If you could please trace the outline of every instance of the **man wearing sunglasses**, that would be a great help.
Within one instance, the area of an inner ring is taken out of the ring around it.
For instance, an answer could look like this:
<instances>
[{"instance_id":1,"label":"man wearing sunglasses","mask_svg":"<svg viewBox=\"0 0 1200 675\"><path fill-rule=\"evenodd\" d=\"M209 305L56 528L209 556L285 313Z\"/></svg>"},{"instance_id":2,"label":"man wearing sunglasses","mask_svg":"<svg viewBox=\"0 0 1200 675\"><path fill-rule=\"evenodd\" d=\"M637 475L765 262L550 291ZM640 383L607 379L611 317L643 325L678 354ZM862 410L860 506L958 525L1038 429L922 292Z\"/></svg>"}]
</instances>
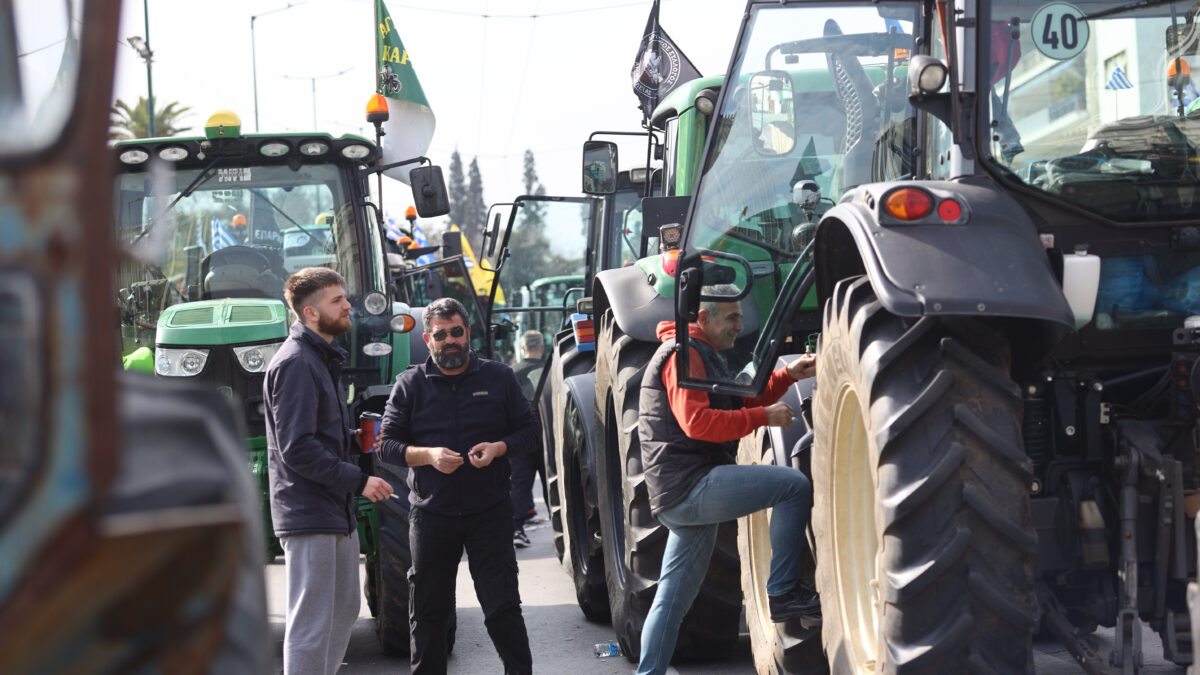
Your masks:
<instances>
[{"instance_id":1,"label":"man wearing sunglasses","mask_svg":"<svg viewBox=\"0 0 1200 675\"><path fill-rule=\"evenodd\" d=\"M430 303L423 315L424 336L430 355L426 362L401 372L389 398L381 427L380 457L385 461L409 466L410 540L412 562L408 577L410 590L411 672L415 675L447 673L447 624L454 607L454 594L458 565L464 549L489 634L508 674L532 673L532 659L518 591L517 566L512 541L509 456L523 455L535 448L537 427L530 407L512 370L505 364L480 359L469 347L471 334L464 306L450 297Z\"/></svg>"}]
</instances>

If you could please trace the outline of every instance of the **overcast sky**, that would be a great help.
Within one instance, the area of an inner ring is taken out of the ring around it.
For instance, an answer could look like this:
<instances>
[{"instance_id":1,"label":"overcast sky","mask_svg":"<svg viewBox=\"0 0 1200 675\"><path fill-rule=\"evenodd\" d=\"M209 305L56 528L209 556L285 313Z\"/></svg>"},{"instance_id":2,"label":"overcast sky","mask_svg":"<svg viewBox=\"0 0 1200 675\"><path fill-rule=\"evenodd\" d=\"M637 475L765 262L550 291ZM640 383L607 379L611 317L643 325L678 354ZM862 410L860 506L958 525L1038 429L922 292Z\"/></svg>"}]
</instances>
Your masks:
<instances>
[{"instance_id":1,"label":"overcast sky","mask_svg":"<svg viewBox=\"0 0 1200 675\"><path fill-rule=\"evenodd\" d=\"M386 3L438 121L429 156L445 170L456 147L466 164L478 156L487 202L509 201L521 192L522 155L527 147L535 153L539 176L550 194L579 194L581 145L593 130L638 130L641 117L628 75L652 4L649 0L410 0ZM315 84L317 129L333 133L371 133L363 112L375 85L373 0L290 0L246 0L148 0L150 45L154 53L153 84L156 101L177 101L193 109L183 121L197 133L212 110L229 107L241 116L244 131L254 131L254 91L251 64L251 16L255 16L254 45L257 56L259 129L312 131ZM723 73L727 65L745 3L741 0L661 0L660 24L704 75ZM131 102L146 94L146 68L136 53L123 40L118 49L115 97ZM119 37L145 36L145 14L141 0L125 0ZM388 182L384 188L387 210L403 209L410 199L405 185ZM622 169L637 164L645 149L622 146Z\"/></svg>"}]
</instances>

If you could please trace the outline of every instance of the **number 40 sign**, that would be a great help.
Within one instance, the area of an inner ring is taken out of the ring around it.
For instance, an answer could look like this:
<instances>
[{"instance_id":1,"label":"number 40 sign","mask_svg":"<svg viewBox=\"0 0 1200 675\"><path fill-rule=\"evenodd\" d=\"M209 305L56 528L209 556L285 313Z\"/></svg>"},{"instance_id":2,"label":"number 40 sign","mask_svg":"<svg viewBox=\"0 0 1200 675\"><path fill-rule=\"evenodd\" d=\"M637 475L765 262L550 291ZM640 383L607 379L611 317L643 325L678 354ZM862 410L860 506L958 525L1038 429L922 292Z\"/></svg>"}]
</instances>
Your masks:
<instances>
[{"instance_id":1,"label":"number 40 sign","mask_svg":"<svg viewBox=\"0 0 1200 675\"><path fill-rule=\"evenodd\" d=\"M1085 15L1076 7L1068 3L1054 2L1043 6L1036 11L1032 18L1030 26L1030 36L1039 52L1052 59L1059 60L1070 59L1082 52L1089 39L1089 28Z\"/></svg>"}]
</instances>

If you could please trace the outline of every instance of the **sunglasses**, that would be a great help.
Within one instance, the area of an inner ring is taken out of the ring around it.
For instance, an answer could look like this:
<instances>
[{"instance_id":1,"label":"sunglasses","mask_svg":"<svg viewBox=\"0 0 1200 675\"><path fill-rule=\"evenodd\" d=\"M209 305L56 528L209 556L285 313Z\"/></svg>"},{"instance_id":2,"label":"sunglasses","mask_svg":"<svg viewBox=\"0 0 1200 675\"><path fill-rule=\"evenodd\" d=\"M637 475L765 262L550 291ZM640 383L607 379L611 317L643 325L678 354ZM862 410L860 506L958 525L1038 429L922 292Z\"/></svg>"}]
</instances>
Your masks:
<instances>
[{"instance_id":1,"label":"sunglasses","mask_svg":"<svg viewBox=\"0 0 1200 675\"><path fill-rule=\"evenodd\" d=\"M448 335L454 338L461 338L465 333L464 327L460 326L455 326L448 331L444 330L439 330L431 334L432 340L439 342L445 340Z\"/></svg>"}]
</instances>

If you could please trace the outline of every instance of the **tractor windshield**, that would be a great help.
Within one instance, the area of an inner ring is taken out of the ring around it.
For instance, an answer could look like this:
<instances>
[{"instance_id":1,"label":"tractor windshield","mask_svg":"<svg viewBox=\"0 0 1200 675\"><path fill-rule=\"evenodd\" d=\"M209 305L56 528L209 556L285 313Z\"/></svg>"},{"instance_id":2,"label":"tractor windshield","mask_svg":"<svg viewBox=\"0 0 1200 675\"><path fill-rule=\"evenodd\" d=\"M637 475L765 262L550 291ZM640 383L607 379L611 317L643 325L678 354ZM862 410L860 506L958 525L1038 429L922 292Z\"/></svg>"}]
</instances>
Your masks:
<instances>
[{"instance_id":1,"label":"tractor windshield","mask_svg":"<svg viewBox=\"0 0 1200 675\"><path fill-rule=\"evenodd\" d=\"M1112 221L1131 224L1193 219L1200 211L1200 99L1190 68L1200 65L1200 3L1162 2L1013 2L1006 0L991 4L989 27L980 34L988 43L983 84L991 86L983 101L990 126L990 159L1006 176Z\"/></svg>"},{"instance_id":2,"label":"tractor windshield","mask_svg":"<svg viewBox=\"0 0 1200 675\"><path fill-rule=\"evenodd\" d=\"M357 295L361 277L355 270L363 265L354 234L353 208L343 188L340 168L332 164L305 164L294 170L285 165L232 167L223 164L204 172L199 169L163 173L139 171L120 174L116 180L116 227L120 242L133 254L119 272L118 285L126 332L146 333L151 345L158 315L169 306L182 302L224 298L262 298L283 300L283 283L291 273L308 266L329 266L344 275L348 296Z\"/></svg>"},{"instance_id":3,"label":"tractor windshield","mask_svg":"<svg viewBox=\"0 0 1200 675\"><path fill-rule=\"evenodd\" d=\"M726 357L738 382L749 385L757 371L767 340L755 345L773 305L811 239L819 219L851 187L873 181L912 177L913 111L908 101L907 63L915 49L914 24L919 5L905 2L881 2L869 4L753 4L724 89L689 222L685 255L732 267L733 273L705 275L706 283L727 277L733 281L715 294L742 293L743 337Z\"/></svg>"}]
</instances>

